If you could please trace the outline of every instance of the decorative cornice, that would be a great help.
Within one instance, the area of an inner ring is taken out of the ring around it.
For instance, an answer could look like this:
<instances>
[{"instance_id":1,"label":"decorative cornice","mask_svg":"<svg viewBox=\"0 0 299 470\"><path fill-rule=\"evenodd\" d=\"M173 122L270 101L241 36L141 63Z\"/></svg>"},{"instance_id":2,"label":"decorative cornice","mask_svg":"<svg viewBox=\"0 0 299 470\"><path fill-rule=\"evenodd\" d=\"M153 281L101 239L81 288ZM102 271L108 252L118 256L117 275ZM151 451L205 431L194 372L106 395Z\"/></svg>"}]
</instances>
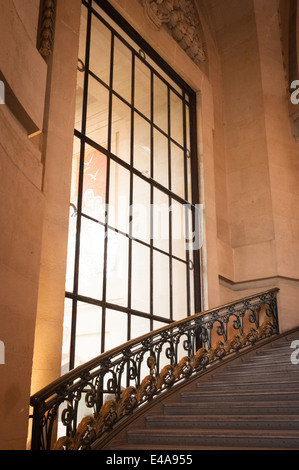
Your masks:
<instances>
[{"instance_id":1,"label":"decorative cornice","mask_svg":"<svg viewBox=\"0 0 299 470\"><path fill-rule=\"evenodd\" d=\"M45 60L47 60L51 54L53 50L54 35L55 27L56 5L56 0L41 0L40 11L39 33L38 36L38 50Z\"/></svg>"},{"instance_id":2,"label":"decorative cornice","mask_svg":"<svg viewBox=\"0 0 299 470\"><path fill-rule=\"evenodd\" d=\"M207 56L204 47L204 38L201 23L193 0L142 0L145 14L152 27L158 31L165 25L173 37L180 46L198 66L207 60Z\"/></svg>"}]
</instances>

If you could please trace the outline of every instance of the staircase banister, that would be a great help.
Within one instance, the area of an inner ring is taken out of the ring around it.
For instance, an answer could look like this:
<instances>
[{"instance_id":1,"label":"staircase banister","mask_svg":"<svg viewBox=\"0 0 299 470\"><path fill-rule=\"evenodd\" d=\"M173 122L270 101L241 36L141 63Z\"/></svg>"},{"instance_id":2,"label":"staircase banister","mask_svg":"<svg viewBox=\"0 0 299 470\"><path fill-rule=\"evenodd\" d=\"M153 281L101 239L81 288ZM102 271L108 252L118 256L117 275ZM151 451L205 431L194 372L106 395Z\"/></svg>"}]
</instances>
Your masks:
<instances>
[{"instance_id":1,"label":"staircase banister","mask_svg":"<svg viewBox=\"0 0 299 470\"><path fill-rule=\"evenodd\" d=\"M122 353L123 350L127 349L139 344L144 341L159 335L163 332L180 326L202 317L208 316L214 312L220 312L243 303L249 300L253 300L262 296L270 294L271 292L275 293L279 292L279 288L273 288L266 291L248 296L228 303L216 308L209 309L207 310L172 323L168 325L129 341L106 352L81 365L62 376L30 397L30 405L33 406L39 401L51 396L56 390L61 388L65 383L71 383L76 379L82 376L86 371L90 371L99 366L107 359L114 357Z\"/></svg>"},{"instance_id":2,"label":"staircase banister","mask_svg":"<svg viewBox=\"0 0 299 470\"><path fill-rule=\"evenodd\" d=\"M82 393L86 394L89 409L94 407L97 415L103 407L103 394L115 395L115 403L113 399L105 419L115 415L114 406L120 408L116 412L120 418L131 408L151 399L154 395L170 387L176 382L185 378L214 361L222 359L225 355L238 352L241 348L251 345L265 336L279 333L276 295L280 288L273 288L266 291L247 296L172 323L134 339L106 352L69 372L31 396L30 404L33 408L33 424L34 448L40 447L49 449L53 425L57 418L58 408L64 403L68 404L63 416L64 425L69 429L68 436L73 436L77 428L77 409ZM269 331L260 332L260 312L262 305L268 305L266 316L273 319ZM246 311L250 324L255 325L256 329L252 327L249 333L244 336L243 321ZM120 382L126 370L130 372L130 384L124 389ZM216 325L215 334L224 339L214 346L211 337L214 324ZM147 364L149 375L141 378L141 366L148 355ZM233 330L238 330L240 334L232 337L228 328L231 318ZM160 370L160 359L169 363ZM110 383L103 386L103 380L109 377ZM184 357L178 357L181 353L178 348L183 348ZM42 437L46 421L46 438ZM116 404L122 395L120 407ZM198 350L197 339L201 345ZM45 439L47 444L41 444ZM90 422L87 427L91 427Z\"/></svg>"}]
</instances>

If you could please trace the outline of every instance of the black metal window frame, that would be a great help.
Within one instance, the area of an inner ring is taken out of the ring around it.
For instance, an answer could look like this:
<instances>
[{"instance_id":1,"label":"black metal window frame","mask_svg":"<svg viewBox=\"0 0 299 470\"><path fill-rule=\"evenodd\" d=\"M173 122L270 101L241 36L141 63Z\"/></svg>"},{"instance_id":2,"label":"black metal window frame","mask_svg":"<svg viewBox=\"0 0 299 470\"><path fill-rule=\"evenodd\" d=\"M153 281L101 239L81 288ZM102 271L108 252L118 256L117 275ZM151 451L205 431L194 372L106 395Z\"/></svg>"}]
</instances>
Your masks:
<instances>
[{"instance_id":1,"label":"black metal window frame","mask_svg":"<svg viewBox=\"0 0 299 470\"><path fill-rule=\"evenodd\" d=\"M187 251L185 260L176 257L172 252L171 236L169 242L169 253L165 252L159 248L154 246L152 236L149 244L139 239L134 239L131 233L124 233L116 227L109 225L109 214L106 213L105 223L97 220L82 212L82 197L83 187L85 146L88 145L105 155L107 159L106 192L106 202L109 206L109 196L110 162L113 161L130 172L130 205L133 201L133 179L135 175L150 184L151 205L153 205L154 187L160 190L169 198L169 204L174 201L191 208L193 227L187 228L187 238L190 229L194 229L196 221L196 205L200 203L199 198L197 152L196 94L185 82L130 25L106 0L82 0L82 4L87 10L86 56L84 64L80 59L80 66L84 75L84 85L82 119L82 125L81 130L75 129L74 135L81 142L78 190L78 204L76 208L77 221L73 292L67 291L65 296L72 301L72 320L69 369L75 368L76 325L77 321L77 306L78 302L102 307L102 327L101 352L105 352L105 322L107 309L120 311L127 314L127 340L131 340L131 318L135 316L146 318L150 320L150 331L154 329L154 321L169 324L173 323L172 306L172 260L176 259L181 262L186 264L187 302L186 311L187 316L191 315L190 296L190 282L193 282L194 300L194 313L201 311L200 273L200 249L193 251L192 262ZM103 226L106 234L112 230L128 239L128 306L115 305L106 301L107 246L108 236L105 237L104 248L103 295L101 300L80 295L79 288L79 279L80 241L81 223L83 218ZM166 188L153 178L153 135L155 128L168 139L169 178L171 182L171 170L170 147L172 142L184 152L185 170L185 200L173 192L171 188ZM107 89L109 94L108 125L108 145L105 149L86 135L88 91L88 84L90 76ZM150 248L150 313L131 309L131 291L132 245L133 240ZM91 36L91 25L93 14L111 31L110 83L106 83L89 68ZM112 100L114 96L131 108L131 125L130 164L111 152ZM153 255L155 251L168 255L169 261L170 313L169 318L157 316L153 310ZM131 103L113 89L113 58L115 37L119 40L131 51L132 56ZM150 179L134 167L133 156L134 117L136 113L149 123L151 130L151 172ZM137 56L150 69L151 79L151 114L150 118L142 114L134 105L134 65ZM155 75L166 85L168 92L168 132L164 131L154 123L153 110L153 83ZM175 141L170 134L170 92L179 96L183 103L184 144ZM105 19L92 5L96 5L116 23L141 49L137 50ZM186 167L188 158L191 158L192 186L192 203L188 197L187 173ZM187 150L186 139L186 114L189 109L190 115L190 155ZM158 71L163 71L182 91L182 96ZM172 225L172 214L169 210L169 230L171 235ZM146 61L147 56L157 65L157 69L151 64ZM193 280L190 281L189 270L193 271Z\"/></svg>"}]
</instances>

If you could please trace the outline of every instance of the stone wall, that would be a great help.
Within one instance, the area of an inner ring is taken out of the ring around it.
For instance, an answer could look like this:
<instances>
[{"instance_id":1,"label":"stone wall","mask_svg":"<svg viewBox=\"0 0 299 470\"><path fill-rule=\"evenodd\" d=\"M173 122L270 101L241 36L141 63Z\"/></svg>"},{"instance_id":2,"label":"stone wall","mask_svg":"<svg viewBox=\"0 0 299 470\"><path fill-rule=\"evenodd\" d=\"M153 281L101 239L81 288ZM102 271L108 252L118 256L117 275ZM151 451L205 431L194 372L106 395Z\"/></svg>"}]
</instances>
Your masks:
<instances>
[{"instance_id":1,"label":"stone wall","mask_svg":"<svg viewBox=\"0 0 299 470\"><path fill-rule=\"evenodd\" d=\"M0 339L5 349L5 364L0 364L0 449L25 449L28 431L29 402L30 394L60 375L60 358L64 301L64 288L71 166L74 120L74 106L76 82L76 71L81 2L65 0L59 1L56 13L55 44L52 54L43 57L37 49L40 0L17 0L9 1L1 0L0 37L0 77L5 89L5 104L0 105L0 192L1 196L0 263Z\"/></svg>"},{"instance_id":2,"label":"stone wall","mask_svg":"<svg viewBox=\"0 0 299 470\"><path fill-rule=\"evenodd\" d=\"M35 47L38 22L39 0L25 2L16 0L8 2L3 0L1 4L0 31L0 67L1 79L5 86L5 104L0 105L0 289L0 338L5 346L5 364L0 366L0 449L24 448L27 434L30 386L39 274L44 197L42 193L42 175L41 150L34 140L27 138L30 132L42 129L46 83L46 65ZM21 117L17 114L18 110L22 110Z\"/></svg>"}]
</instances>

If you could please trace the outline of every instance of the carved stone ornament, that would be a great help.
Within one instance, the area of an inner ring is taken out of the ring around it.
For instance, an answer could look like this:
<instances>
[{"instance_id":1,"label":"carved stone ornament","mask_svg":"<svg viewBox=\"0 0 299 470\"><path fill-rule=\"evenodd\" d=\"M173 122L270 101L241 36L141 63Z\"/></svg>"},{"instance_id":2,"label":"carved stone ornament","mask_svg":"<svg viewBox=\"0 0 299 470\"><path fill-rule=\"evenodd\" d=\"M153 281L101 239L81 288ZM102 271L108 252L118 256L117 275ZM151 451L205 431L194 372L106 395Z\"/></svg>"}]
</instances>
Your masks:
<instances>
[{"instance_id":1,"label":"carved stone ornament","mask_svg":"<svg viewBox=\"0 0 299 470\"><path fill-rule=\"evenodd\" d=\"M207 57L204 48L204 39L201 25L196 8L194 4L193 0L142 0L146 16L152 27L158 31L165 25L173 37L193 61L198 65L206 61Z\"/></svg>"},{"instance_id":2,"label":"carved stone ornament","mask_svg":"<svg viewBox=\"0 0 299 470\"><path fill-rule=\"evenodd\" d=\"M38 50L45 60L47 60L51 54L53 50L54 34L55 26L56 4L56 0L41 0L40 15L39 32L38 41Z\"/></svg>"}]
</instances>

